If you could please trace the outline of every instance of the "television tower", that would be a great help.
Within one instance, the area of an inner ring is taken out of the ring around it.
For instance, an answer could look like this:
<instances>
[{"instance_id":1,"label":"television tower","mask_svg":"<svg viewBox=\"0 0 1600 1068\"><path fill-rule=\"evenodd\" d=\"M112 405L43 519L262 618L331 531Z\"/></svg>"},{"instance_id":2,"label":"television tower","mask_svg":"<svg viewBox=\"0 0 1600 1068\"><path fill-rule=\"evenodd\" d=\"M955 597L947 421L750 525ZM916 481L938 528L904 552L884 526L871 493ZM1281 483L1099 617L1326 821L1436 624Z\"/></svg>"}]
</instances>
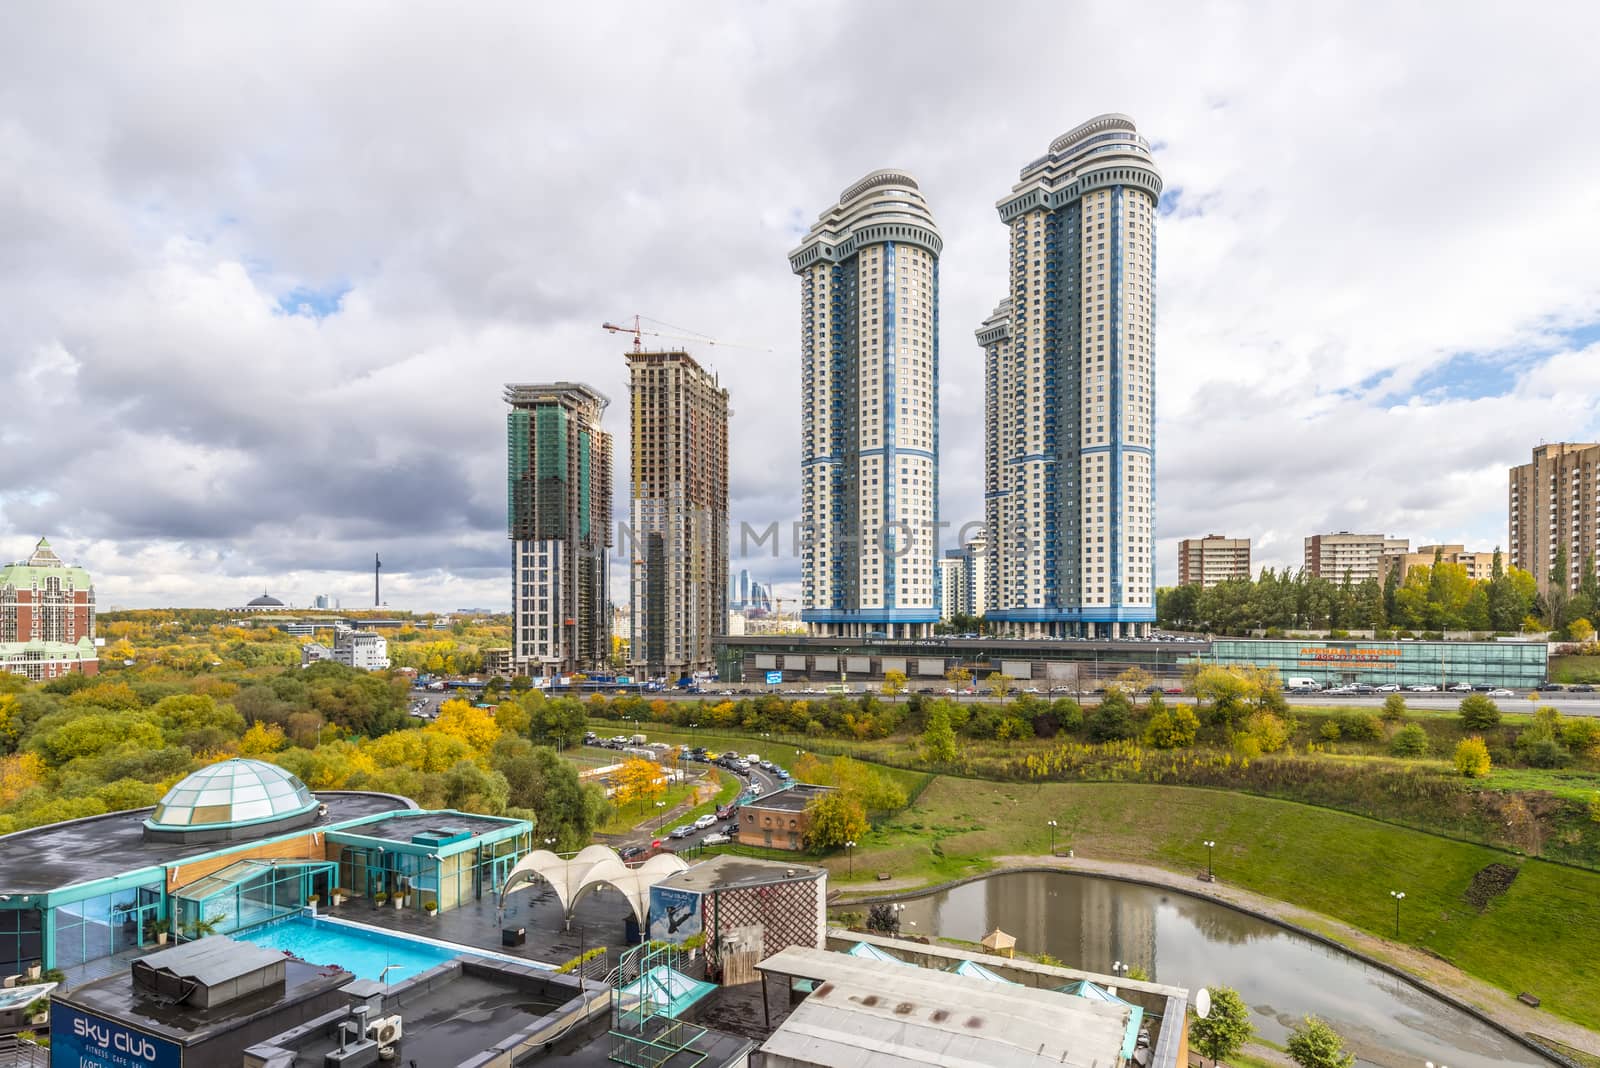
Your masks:
<instances>
[{"instance_id":1,"label":"television tower","mask_svg":"<svg viewBox=\"0 0 1600 1068\"><path fill-rule=\"evenodd\" d=\"M375 553L374 580L374 608L380 608L382 604L381 600L380 573L382 567L381 560L378 553Z\"/></svg>"}]
</instances>

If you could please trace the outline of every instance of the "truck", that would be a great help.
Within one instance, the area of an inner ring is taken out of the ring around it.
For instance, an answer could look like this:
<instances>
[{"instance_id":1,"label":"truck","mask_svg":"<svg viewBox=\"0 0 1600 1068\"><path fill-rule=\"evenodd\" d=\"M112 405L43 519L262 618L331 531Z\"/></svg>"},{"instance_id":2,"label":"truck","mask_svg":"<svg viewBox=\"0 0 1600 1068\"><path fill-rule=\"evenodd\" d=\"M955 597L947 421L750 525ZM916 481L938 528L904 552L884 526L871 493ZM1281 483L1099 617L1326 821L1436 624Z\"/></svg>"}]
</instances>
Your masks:
<instances>
[{"instance_id":1,"label":"truck","mask_svg":"<svg viewBox=\"0 0 1600 1068\"><path fill-rule=\"evenodd\" d=\"M638 733L631 736L630 744L637 746L642 746L646 744L647 740L647 735L640 733Z\"/></svg>"}]
</instances>

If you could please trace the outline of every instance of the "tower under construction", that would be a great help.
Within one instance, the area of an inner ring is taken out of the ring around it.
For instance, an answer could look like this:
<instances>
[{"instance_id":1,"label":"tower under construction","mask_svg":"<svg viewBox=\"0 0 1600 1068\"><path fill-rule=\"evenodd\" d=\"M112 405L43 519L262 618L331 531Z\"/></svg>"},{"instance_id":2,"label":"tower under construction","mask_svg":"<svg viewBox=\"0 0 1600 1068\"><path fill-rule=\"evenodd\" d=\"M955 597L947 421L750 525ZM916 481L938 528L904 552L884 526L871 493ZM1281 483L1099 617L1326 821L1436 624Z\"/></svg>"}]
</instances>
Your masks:
<instances>
[{"instance_id":1,"label":"tower under construction","mask_svg":"<svg viewBox=\"0 0 1600 1068\"><path fill-rule=\"evenodd\" d=\"M612 544L610 525L612 442L599 424L609 399L587 385L567 382L540 385L507 385L503 396L511 409L507 416L508 472L508 535L513 544L512 656L517 673L539 676L571 674L605 667L610 655L607 548Z\"/></svg>"}]
</instances>

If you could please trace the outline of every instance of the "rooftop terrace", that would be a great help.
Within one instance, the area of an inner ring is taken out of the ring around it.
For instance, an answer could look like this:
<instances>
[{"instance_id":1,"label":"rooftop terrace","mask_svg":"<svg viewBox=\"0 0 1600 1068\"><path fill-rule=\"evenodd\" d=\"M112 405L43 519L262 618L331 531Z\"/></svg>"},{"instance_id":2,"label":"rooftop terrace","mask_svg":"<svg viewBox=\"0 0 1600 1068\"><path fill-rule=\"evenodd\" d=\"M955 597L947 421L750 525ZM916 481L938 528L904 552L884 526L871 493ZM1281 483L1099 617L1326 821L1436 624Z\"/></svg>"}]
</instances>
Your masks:
<instances>
[{"instance_id":1,"label":"rooftop terrace","mask_svg":"<svg viewBox=\"0 0 1600 1068\"><path fill-rule=\"evenodd\" d=\"M23 894L41 893L156 866L169 864L247 844L251 839L222 843L195 843L146 841L142 826L154 809L144 808L43 826L0 836L0 893ZM399 809L415 809L414 801L390 794L339 791L315 794L317 800L328 807L328 815L290 833L294 835L325 828L332 824ZM267 830L255 841L281 836L286 832Z\"/></svg>"}]
</instances>

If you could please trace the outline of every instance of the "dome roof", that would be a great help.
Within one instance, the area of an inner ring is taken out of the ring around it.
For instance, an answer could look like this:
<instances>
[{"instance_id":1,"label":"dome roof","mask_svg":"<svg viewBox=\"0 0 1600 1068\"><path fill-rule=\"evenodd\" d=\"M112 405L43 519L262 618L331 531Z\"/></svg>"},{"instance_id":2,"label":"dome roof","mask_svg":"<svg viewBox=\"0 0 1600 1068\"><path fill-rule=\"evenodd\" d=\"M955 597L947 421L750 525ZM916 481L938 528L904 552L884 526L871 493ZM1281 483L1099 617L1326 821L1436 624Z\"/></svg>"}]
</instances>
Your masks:
<instances>
[{"instance_id":1,"label":"dome roof","mask_svg":"<svg viewBox=\"0 0 1600 1068\"><path fill-rule=\"evenodd\" d=\"M158 804L145 826L151 830L233 827L295 818L315 811L319 804L302 781L284 768L256 760L231 759L196 770L175 784Z\"/></svg>"},{"instance_id":2,"label":"dome roof","mask_svg":"<svg viewBox=\"0 0 1600 1068\"><path fill-rule=\"evenodd\" d=\"M265 593L259 597L255 598L248 602L247 607L284 607L284 602Z\"/></svg>"}]
</instances>

